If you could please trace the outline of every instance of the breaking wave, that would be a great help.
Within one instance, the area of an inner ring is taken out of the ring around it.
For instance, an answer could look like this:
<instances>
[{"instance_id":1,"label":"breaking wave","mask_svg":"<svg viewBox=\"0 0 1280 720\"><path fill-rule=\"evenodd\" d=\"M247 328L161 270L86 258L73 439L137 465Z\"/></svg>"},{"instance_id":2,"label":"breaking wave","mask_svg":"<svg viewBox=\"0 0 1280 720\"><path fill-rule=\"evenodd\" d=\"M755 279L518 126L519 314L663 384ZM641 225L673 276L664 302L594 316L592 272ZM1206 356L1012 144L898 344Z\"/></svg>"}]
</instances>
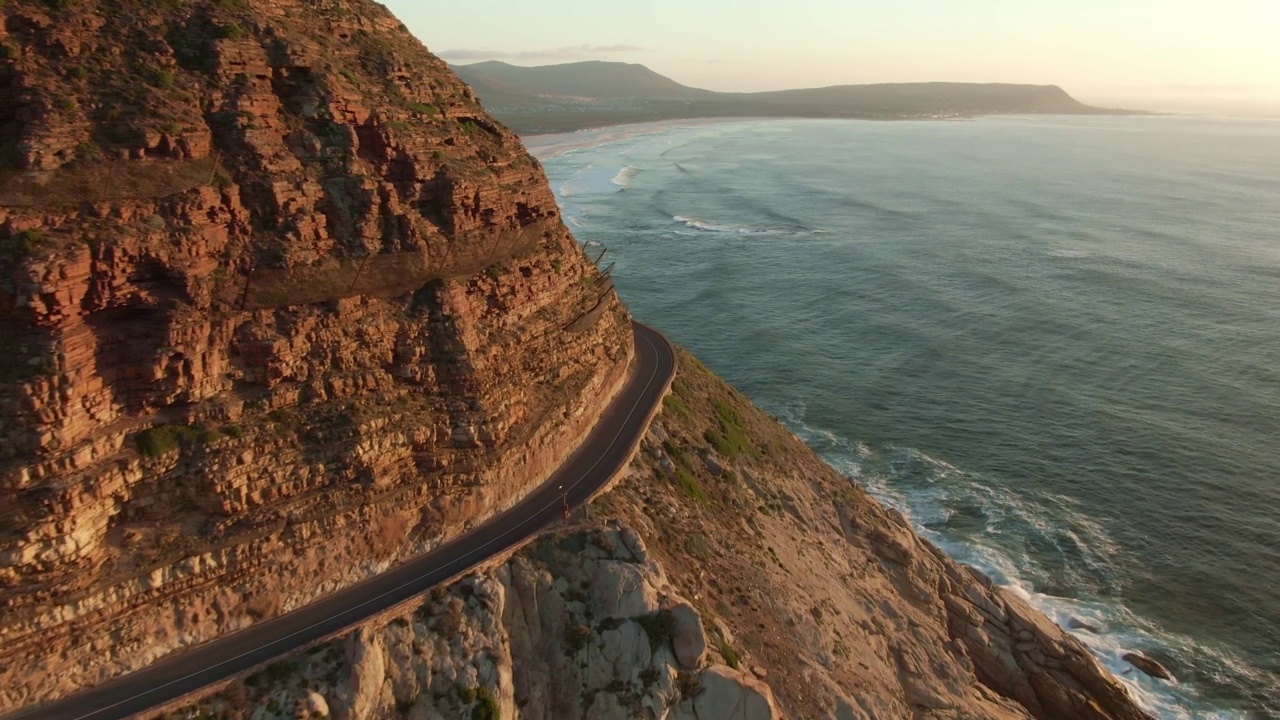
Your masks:
<instances>
[{"instance_id":1,"label":"breaking wave","mask_svg":"<svg viewBox=\"0 0 1280 720\"><path fill-rule=\"evenodd\" d=\"M640 170L634 166L627 165L620 170L614 177L611 183L625 189L629 186L632 180Z\"/></svg>"},{"instance_id":2,"label":"breaking wave","mask_svg":"<svg viewBox=\"0 0 1280 720\"><path fill-rule=\"evenodd\" d=\"M694 217L675 215L671 219L690 229L707 233L730 233L742 235L795 234L817 232L801 227L779 227L721 224ZM678 232L678 234L691 234Z\"/></svg>"},{"instance_id":3,"label":"breaking wave","mask_svg":"<svg viewBox=\"0 0 1280 720\"><path fill-rule=\"evenodd\" d=\"M1274 677L1270 679L1228 651L1165 630L1138 615L1106 592L1123 581L1113 561L1120 550L1101 525L1079 512L1070 498L1054 494L1016 495L1003 487L912 448L874 448L806 423L804 403L794 403L775 410L778 417L833 466L885 504L905 514L918 533L961 562L980 569L999 584L1022 597L1085 644L1097 659L1128 687L1141 704L1162 720L1244 720L1243 712L1206 709L1194 686L1184 683L1164 683L1147 677L1122 658L1135 649L1159 659L1175 674L1197 665L1213 667L1216 674L1258 688L1261 694L1280 690Z\"/></svg>"}]
</instances>

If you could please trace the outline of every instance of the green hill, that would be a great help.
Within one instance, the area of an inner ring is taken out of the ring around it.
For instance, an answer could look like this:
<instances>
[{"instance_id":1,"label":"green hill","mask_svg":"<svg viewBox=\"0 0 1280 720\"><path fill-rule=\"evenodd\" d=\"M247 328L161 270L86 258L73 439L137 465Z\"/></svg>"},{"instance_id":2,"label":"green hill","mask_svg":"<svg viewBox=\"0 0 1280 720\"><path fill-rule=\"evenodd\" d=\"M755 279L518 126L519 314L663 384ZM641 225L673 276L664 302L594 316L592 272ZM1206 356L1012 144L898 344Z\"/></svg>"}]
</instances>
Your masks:
<instances>
[{"instance_id":1,"label":"green hill","mask_svg":"<svg viewBox=\"0 0 1280 720\"><path fill-rule=\"evenodd\" d=\"M535 96L558 96L603 99L643 98L653 100L704 98L717 93L684 86L641 65L615 62L589 61L546 66L524 67L497 61L490 61L452 68L465 80L475 86L479 84Z\"/></svg>"},{"instance_id":2,"label":"green hill","mask_svg":"<svg viewBox=\"0 0 1280 720\"><path fill-rule=\"evenodd\" d=\"M930 83L851 85L754 93L724 93L688 87L638 64L596 61L529 67L492 61L453 67L457 74L471 85L490 112L512 128L521 133L559 132L604 125L657 120L717 117L787 117L892 119L963 117L996 114L1128 114L1124 111L1095 108L1079 102L1057 85Z\"/></svg>"}]
</instances>

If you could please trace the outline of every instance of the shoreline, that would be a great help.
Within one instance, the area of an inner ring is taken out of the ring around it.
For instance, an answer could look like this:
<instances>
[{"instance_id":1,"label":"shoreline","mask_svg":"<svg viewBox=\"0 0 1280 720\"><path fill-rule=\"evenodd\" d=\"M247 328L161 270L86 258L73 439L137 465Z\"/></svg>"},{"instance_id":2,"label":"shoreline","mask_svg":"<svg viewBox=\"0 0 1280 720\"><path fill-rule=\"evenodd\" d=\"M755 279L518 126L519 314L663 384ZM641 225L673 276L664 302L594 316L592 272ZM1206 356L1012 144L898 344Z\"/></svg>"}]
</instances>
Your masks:
<instances>
[{"instance_id":1,"label":"shoreline","mask_svg":"<svg viewBox=\"0 0 1280 720\"><path fill-rule=\"evenodd\" d=\"M595 147L673 129L691 128L750 121L763 119L725 117L683 120L663 120L600 126L556 133L539 133L519 136L527 151L541 162L573 151Z\"/></svg>"},{"instance_id":2,"label":"shoreline","mask_svg":"<svg viewBox=\"0 0 1280 720\"><path fill-rule=\"evenodd\" d=\"M998 583L1032 603L1037 610L1089 646L1096 660L1143 698L1143 705L1161 718L1210 717L1220 719L1247 717L1240 708L1222 705L1195 680L1194 672L1185 679L1187 684L1164 684L1140 675L1123 657L1124 651L1155 649L1211 656L1211 665L1230 667L1245 677L1254 671L1253 665L1236 665L1237 659L1229 645L1192 638L1174 628L1163 627L1158 618L1140 614L1123 602L1114 603L1079 591L1060 594L1046 593L1016 574ZM531 149L547 153L548 160L574 151L602 147L611 143L694 125L689 123L661 121L563 133L530 136ZM954 560L978 568L993 579L1006 574L1001 570L1017 567L1017 556L982 557L984 550L996 550L941 533L942 537L931 537ZM611 170L632 162L644 168L642 151L638 160L630 157L630 147L561 159L552 166L593 163L593 179L607 177ZM1183 127L1193 130L1213 118L1201 115L1176 115L1150 116L1154 127ZM1143 128L1142 123L1104 122L1056 123L1053 118L1068 119L1062 116L1036 116L1048 119L1046 124L1106 128ZM829 464L844 472L845 468L790 422L786 424ZM1257 118L1223 118L1228 122L1252 127ZM923 537L930 537L918 517L913 519L914 530ZM574 231L584 241L592 239L591 233L576 227ZM879 493L875 496L884 504L902 508ZM745 119L721 119L717 124L741 122ZM1187 704L1205 702L1208 709ZM652 145L641 141L637 146Z\"/></svg>"},{"instance_id":3,"label":"shoreline","mask_svg":"<svg viewBox=\"0 0 1280 720\"><path fill-rule=\"evenodd\" d=\"M799 121L885 122L927 122L931 123L972 122L990 119L1134 117L1150 118L1199 119L1238 121L1276 121L1280 118L1225 116L1167 112L1135 112L1128 113L1098 114L1047 113L962 115L942 117L862 118L823 118L788 116L729 116L719 117L657 120L599 125L573 130L524 134L516 133L528 152L541 162L578 150L592 148L674 129L688 129L721 125L784 121Z\"/></svg>"}]
</instances>

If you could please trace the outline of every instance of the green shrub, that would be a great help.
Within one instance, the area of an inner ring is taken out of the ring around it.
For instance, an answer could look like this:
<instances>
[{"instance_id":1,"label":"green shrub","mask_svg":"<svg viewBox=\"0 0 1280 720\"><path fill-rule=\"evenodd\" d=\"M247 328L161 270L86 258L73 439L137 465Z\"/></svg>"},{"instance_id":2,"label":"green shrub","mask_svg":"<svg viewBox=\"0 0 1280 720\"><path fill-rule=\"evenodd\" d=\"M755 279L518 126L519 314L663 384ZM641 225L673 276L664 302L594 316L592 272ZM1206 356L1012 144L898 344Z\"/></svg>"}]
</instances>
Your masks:
<instances>
[{"instance_id":1,"label":"green shrub","mask_svg":"<svg viewBox=\"0 0 1280 720\"><path fill-rule=\"evenodd\" d=\"M663 399L664 408L672 413L685 422L693 422L693 413L685 402L678 396L674 394L669 394Z\"/></svg>"},{"instance_id":2,"label":"green shrub","mask_svg":"<svg viewBox=\"0 0 1280 720\"><path fill-rule=\"evenodd\" d=\"M743 419L736 409L735 409L723 400L718 398L714 403L717 416L726 427L733 427L742 428L744 423Z\"/></svg>"},{"instance_id":3,"label":"green shrub","mask_svg":"<svg viewBox=\"0 0 1280 720\"><path fill-rule=\"evenodd\" d=\"M217 165L214 170L212 177L213 181L213 186L219 190L226 190L234 184L234 179L226 168L221 165Z\"/></svg>"},{"instance_id":4,"label":"green shrub","mask_svg":"<svg viewBox=\"0 0 1280 720\"><path fill-rule=\"evenodd\" d=\"M276 409L268 412L268 417L274 424L273 429L276 436L282 439L286 439L295 436L298 430L298 422L296 417L289 412L283 409Z\"/></svg>"},{"instance_id":5,"label":"green shrub","mask_svg":"<svg viewBox=\"0 0 1280 720\"><path fill-rule=\"evenodd\" d=\"M717 399L714 404L717 417L721 426L719 431L710 429L704 433L704 437L717 451L731 461L744 454L760 460L761 454L745 435L745 423L740 413L722 399Z\"/></svg>"},{"instance_id":6,"label":"green shrub","mask_svg":"<svg viewBox=\"0 0 1280 720\"><path fill-rule=\"evenodd\" d=\"M278 684L295 676L301 671L301 664L295 660L285 660L269 666L266 670L266 674L271 683Z\"/></svg>"},{"instance_id":7,"label":"green shrub","mask_svg":"<svg viewBox=\"0 0 1280 720\"><path fill-rule=\"evenodd\" d=\"M485 686L481 686L476 689L477 705L472 709L471 716L471 720L500 720L500 707L492 692Z\"/></svg>"},{"instance_id":8,"label":"green shrub","mask_svg":"<svg viewBox=\"0 0 1280 720\"><path fill-rule=\"evenodd\" d=\"M432 104L420 103L407 103L406 106L411 111L431 117L437 117L440 113L439 108Z\"/></svg>"},{"instance_id":9,"label":"green shrub","mask_svg":"<svg viewBox=\"0 0 1280 720\"><path fill-rule=\"evenodd\" d=\"M688 469L692 467L689 458L682 448L677 445L670 440L663 441L663 451L679 466Z\"/></svg>"},{"instance_id":10,"label":"green shrub","mask_svg":"<svg viewBox=\"0 0 1280 720\"><path fill-rule=\"evenodd\" d=\"M723 638L717 637L716 641L717 647L727 664L734 669L739 669L740 665L740 660L739 656L736 652Z\"/></svg>"},{"instance_id":11,"label":"green shrub","mask_svg":"<svg viewBox=\"0 0 1280 720\"><path fill-rule=\"evenodd\" d=\"M217 26L215 32L217 39L240 39L248 36L248 32L241 24L232 22L226 25Z\"/></svg>"},{"instance_id":12,"label":"green shrub","mask_svg":"<svg viewBox=\"0 0 1280 720\"><path fill-rule=\"evenodd\" d=\"M689 471L683 468L678 468L676 474L677 482L686 496L698 503L706 503L710 499L702 487Z\"/></svg>"},{"instance_id":13,"label":"green shrub","mask_svg":"<svg viewBox=\"0 0 1280 720\"><path fill-rule=\"evenodd\" d=\"M727 457L731 456L733 448L727 439L719 432L713 429L709 429L704 432L704 439L720 454Z\"/></svg>"},{"instance_id":14,"label":"green shrub","mask_svg":"<svg viewBox=\"0 0 1280 720\"><path fill-rule=\"evenodd\" d=\"M68 97L59 97L53 102L56 109L62 112L70 112L75 110L78 106L77 102L73 99Z\"/></svg>"},{"instance_id":15,"label":"green shrub","mask_svg":"<svg viewBox=\"0 0 1280 720\"><path fill-rule=\"evenodd\" d=\"M160 457L180 448L184 444L210 444L222 438L222 434L216 430L210 430L185 425L171 424L161 424L138 433L135 439L139 452L148 457Z\"/></svg>"},{"instance_id":16,"label":"green shrub","mask_svg":"<svg viewBox=\"0 0 1280 720\"><path fill-rule=\"evenodd\" d=\"M45 241L44 233L37 229L28 229L10 236L0 242L0 257L15 262L19 262L33 255Z\"/></svg>"},{"instance_id":17,"label":"green shrub","mask_svg":"<svg viewBox=\"0 0 1280 720\"><path fill-rule=\"evenodd\" d=\"M679 672L677 676L677 686L679 698L691 700L701 692L700 675L696 672Z\"/></svg>"},{"instance_id":18,"label":"green shrub","mask_svg":"<svg viewBox=\"0 0 1280 720\"><path fill-rule=\"evenodd\" d=\"M165 69L161 69L152 73L149 81L151 85L160 89L169 89L173 87L175 82L175 76L172 71Z\"/></svg>"}]
</instances>

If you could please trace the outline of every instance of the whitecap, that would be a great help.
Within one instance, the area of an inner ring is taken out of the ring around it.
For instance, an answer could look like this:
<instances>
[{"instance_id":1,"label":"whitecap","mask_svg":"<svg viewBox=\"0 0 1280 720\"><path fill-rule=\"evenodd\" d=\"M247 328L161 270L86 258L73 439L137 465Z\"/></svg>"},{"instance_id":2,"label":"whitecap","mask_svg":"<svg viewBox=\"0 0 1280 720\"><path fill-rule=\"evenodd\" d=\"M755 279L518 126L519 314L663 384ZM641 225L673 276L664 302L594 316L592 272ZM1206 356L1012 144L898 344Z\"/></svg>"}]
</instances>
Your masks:
<instances>
[{"instance_id":1,"label":"whitecap","mask_svg":"<svg viewBox=\"0 0 1280 720\"><path fill-rule=\"evenodd\" d=\"M765 234L783 231L765 227L727 225L715 223L694 217L675 215L672 219L677 222L683 223L687 227L705 232L716 233L731 233L747 235L754 235Z\"/></svg>"},{"instance_id":2,"label":"whitecap","mask_svg":"<svg viewBox=\"0 0 1280 720\"><path fill-rule=\"evenodd\" d=\"M1145 651L1173 659L1190 667L1218 666L1239 677L1255 679L1258 687L1267 687L1267 681L1235 655L1163 629L1135 614L1116 599L1092 600L1056 596L1037 590L1037 576L1047 575L1035 558L1018 548L1018 542L1037 536L1073 545L1087 569L1102 574L1112 572L1111 560L1120 550L1099 523L1081 513L1072 499L1055 494L1027 500L973 476L950 464L912 448L875 449L805 421L806 406L794 402L775 411L779 418L838 470L867 489L880 502L903 513L920 534L958 561L979 569L1009 591L1020 596L1086 645L1099 662L1128 687L1133 697L1159 720L1238 720L1247 716L1240 712L1209 707L1193 686L1154 680L1132 667L1122 656L1131 650ZM948 532L956 507L977 508L985 518L985 531L958 536Z\"/></svg>"},{"instance_id":3,"label":"whitecap","mask_svg":"<svg viewBox=\"0 0 1280 720\"><path fill-rule=\"evenodd\" d=\"M629 186L632 180L640 170L634 166L629 165L622 168L614 177L611 182L615 185L625 189Z\"/></svg>"},{"instance_id":4,"label":"whitecap","mask_svg":"<svg viewBox=\"0 0 1280 720\"><path fill-rule=\"evenodd\" d=\"M1082 248L1056 248L1048 251L1048 256L1065 259L1079 259L1093 257L1097 254L1094 251Z\"/></svg>"}]
</instances>

